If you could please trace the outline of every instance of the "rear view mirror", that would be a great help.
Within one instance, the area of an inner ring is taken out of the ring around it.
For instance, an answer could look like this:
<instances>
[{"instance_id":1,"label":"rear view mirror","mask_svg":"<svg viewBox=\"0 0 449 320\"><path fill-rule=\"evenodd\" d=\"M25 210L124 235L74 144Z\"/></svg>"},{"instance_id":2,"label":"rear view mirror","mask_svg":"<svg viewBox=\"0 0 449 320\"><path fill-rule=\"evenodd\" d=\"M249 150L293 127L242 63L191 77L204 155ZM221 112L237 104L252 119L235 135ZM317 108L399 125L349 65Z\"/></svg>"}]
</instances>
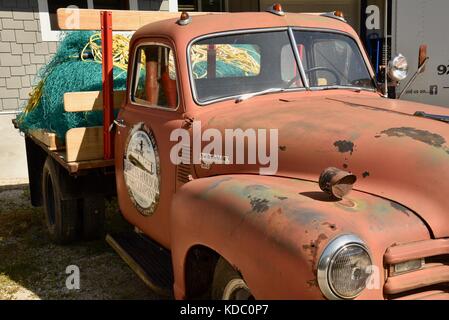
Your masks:
<instances>
[{"instance_id":1,"label":"rear view mirror","mask_svg":"<svg viewBox=\"0 0 449 320\"><path fill-rule=\"evenodd\" d=\"M425 70L425 62L426 62L428 57L427 56L427 45L421 45L419 49L419 73L423 73Z\"/></svg>"},{"instance_id":2,"label":"rear view mirror","mask_svg":"<svg viewBox=\"0 0 449 320\"><path fill-rule=\"evenodd\" d=\"M413 76L403 88L401 92L397 95L397 99L400 99L402 96L414 82L419 74L423 73L425 70L426 64L429 59L427 55L427 45L421 45L419 49L419 65L418 69Z\"/></svg>"}]
</instances>

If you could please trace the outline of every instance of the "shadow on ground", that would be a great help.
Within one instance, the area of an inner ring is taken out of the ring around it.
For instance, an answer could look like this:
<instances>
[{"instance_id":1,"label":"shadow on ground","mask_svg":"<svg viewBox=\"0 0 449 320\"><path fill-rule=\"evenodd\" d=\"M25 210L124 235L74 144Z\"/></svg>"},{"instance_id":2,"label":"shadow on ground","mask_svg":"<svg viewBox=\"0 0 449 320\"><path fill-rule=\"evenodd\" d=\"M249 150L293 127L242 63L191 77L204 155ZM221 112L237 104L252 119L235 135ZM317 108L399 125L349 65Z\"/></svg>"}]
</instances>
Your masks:
<instances>
[{"instance_id":1,"label":"shadow on ground","mask_svg":"<svg viewBox=\"0 0 449 320\"><path fill-rule=\"evenodd\" d=\"M58 246L51 243L43 226L43 214L41 208L32 208L29 203L29 193L26 185L10 188L0 187L0 300L9 299L157 299L161 298L145 286L140 280L104 241L85 242L69 246ZM108 203L107 218L107 229L114 232L123 230L129 227L118 212L116 202L112 201ZM68 290L65 283L68 276L65 272L69 265L77 265L80 270L80 290Z\"/></svg>"}]
</instances>

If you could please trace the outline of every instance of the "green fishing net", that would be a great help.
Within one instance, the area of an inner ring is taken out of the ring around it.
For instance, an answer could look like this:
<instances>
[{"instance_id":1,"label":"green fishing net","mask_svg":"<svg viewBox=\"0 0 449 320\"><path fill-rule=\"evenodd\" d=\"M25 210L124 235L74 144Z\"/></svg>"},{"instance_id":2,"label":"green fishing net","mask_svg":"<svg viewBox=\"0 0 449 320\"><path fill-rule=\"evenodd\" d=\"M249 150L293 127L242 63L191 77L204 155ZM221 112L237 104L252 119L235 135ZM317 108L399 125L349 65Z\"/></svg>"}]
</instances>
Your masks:
<instances>
[{"instance_id":1,"label":"green fishing net","mask_svg":"<svg viewBox=\"0 0 449 320\"><path fill-rule=\"evenodd\" d=\"M92 59L81 60L81 53L94 32L80 31L66 33L60 44L56 53L48 64L44 66L38 71L37 80L42 80L41 95L32 111L25 109L17 118L20 130L24 132L35 129L43 129L56 134L58 138L64 141L66 132L71 128L101 126L103 117L101 111L67 113L64 109L63 96L67 92L98 91L102 90L102 65ZM125 71L114 67L114 90L125 90L127 75Z\"/></svg>"}]
</instances>

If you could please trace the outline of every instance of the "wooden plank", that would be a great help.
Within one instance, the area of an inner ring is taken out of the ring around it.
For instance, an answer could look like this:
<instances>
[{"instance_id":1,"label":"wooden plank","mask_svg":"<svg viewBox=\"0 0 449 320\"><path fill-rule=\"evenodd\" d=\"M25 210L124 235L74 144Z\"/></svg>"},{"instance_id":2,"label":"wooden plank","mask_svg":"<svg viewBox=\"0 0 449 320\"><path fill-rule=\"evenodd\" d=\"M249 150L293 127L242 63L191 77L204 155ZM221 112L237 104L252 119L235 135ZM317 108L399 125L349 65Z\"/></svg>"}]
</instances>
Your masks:
<instances>
[{"instance_id":1,"label":"wooden plank","mask_svg":"<svg viewBox=\"0 0 449 320\"><path fill-rule=\"evenodd\" d=\"M59 140L55 133L51 133L45 130L41 129L35 129L37 130L32 130L28 133L42 143L51 151L54 151L59 150L64 148L64 144Z\"/></svg>"},{"instance_id":2,"label":"wooden plank","mask_svg":"<svg viewBox=\"0 0 449 320\"><path fill-rule=\"evenodd\" d=\"M149 11L116 10L115 10L106 10L112 12L112 23L114 31L134 31L147 24L169 19L179 18L181 13L177 12ZM93 9L79 9L59 8L57 12L58 27L62 30L101 30L100 12L105 10ZM221 13L198 12L189 12L190 16L210 14L219 14Z\"/></svg>"},{"instance_id":3,"label":"wooden plank","mask_svg":"<svg viewBox=\"0 0 449 320\"><path fill-rule=\"evenodd\" d=\"M79 161L98 160L103 159L103 127L99 127L79 128L74 128L69 130L66 134L66 161L70 163L71 162Z\"/></svg>"},{"instance_id":4,"label":"wooden plank","mask_svg":"<svg viewBox=\"0 0 449 320\"><path fill-rule=\"evenodd\" d=\"M101 91L91 91L89 92L69 92L64 94L64 108L66 112L98 111L103 111L103 95ZM119 109L124 101L126 96L126 91L114 91L114 109Z\"/></svg>"},{"instance_id":5,"label":"wooden plank","mask_svg":"<svg viewBox=\"0 0 449 320\"><path fill-rule=\"evenodd\" d=\"M114 167L114 160L102 160L104 159L97 160L83 161L71 162L69 163L66 161L67 157L65 151L53 151L49 150L47 146L30 134L26 134L30 138L39 146L49 155L54 159L71 174L75 175L83 171L94 169L106 168L110 168Z\"/></svg>"}]
</instances>

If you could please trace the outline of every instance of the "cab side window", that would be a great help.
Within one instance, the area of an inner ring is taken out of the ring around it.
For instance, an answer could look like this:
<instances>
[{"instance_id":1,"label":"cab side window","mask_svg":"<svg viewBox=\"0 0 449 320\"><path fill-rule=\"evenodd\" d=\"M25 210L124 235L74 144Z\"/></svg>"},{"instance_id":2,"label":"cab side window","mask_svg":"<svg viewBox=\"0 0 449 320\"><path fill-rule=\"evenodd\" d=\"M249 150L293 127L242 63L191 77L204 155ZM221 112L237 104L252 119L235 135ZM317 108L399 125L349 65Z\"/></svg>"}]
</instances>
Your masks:
<instances>
[{"instance_id":1,"label":"cab side window","mask_svg":"<svg viewBox=\"0 0 449 320\"><path fill-rule=\"evenodd\" d=\"M132 97L133 102L141 105L173 109L177 107L178 102L176 66L173 51L168 47L160 45L146 45L138 48L135 60L134 68L134 87Z\"/></svg>"}]
</instances>

